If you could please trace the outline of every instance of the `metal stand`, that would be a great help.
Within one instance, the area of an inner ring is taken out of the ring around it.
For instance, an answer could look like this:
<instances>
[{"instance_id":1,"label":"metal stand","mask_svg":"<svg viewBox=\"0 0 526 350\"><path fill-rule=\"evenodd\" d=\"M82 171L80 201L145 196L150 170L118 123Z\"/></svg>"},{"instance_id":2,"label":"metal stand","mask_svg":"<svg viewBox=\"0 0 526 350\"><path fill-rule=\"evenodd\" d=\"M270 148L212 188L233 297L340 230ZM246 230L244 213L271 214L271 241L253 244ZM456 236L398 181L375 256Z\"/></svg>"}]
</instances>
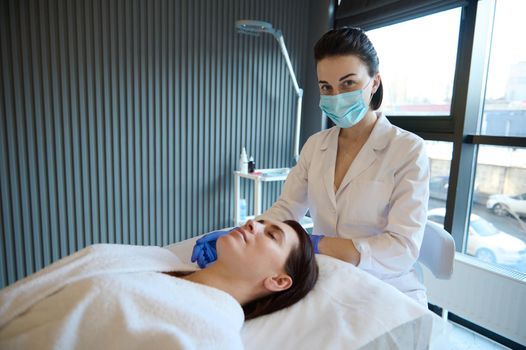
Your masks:
<instances>
[{"instance_id":1,"label":"metal stand","mask_svg":"<svg viewBox=\"0 0 526 350\"><path fill-rule=\"evenodd\" d=\"M240 214L238 211L240 196L240 179L243 178L250 180L254 182L254 201L253 205L254 211L253 215L247 216L247 219L254 218L262 213L261 200L261 195L262 183L266 182L281 181L285 181L288 175L289 168L280 168L276 169L256 169L254 173L242 173L238 171L234 171L234 194L235 198L234 209L234 226L238 226L245 223L240 221ZM310 217L305 216L299 221L305 229L313 227L313 223Z\"/></svg>"}]
</instances>

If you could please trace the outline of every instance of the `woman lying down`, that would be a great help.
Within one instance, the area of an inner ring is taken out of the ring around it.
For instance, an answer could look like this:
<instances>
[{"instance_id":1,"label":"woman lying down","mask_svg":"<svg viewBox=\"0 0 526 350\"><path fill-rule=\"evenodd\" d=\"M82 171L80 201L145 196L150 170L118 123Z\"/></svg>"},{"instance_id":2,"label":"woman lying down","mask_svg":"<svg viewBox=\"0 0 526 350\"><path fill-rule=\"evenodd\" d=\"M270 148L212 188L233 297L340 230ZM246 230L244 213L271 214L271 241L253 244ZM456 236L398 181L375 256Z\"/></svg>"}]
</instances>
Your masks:
<instances>
[{"instance_id":1,"label":"woman lying down","mask_svg":"<svg viewBox=\"0 0 526 350\"><path fill-rule=\"evenodd\" d=\"M244 320L270 313L294 304L312 289L318 277L318 269L310 241L302 227L295 221L276 222L266 221L262 223L250 221L217 240L217 261L204 269L195 271L194 266L184 265L170 250L152 246L96 245L88 247L0 291L0 349L131 349L135 348L166 349L233 349L242 348L240 332Z\"/></svg>"}]
</instances>

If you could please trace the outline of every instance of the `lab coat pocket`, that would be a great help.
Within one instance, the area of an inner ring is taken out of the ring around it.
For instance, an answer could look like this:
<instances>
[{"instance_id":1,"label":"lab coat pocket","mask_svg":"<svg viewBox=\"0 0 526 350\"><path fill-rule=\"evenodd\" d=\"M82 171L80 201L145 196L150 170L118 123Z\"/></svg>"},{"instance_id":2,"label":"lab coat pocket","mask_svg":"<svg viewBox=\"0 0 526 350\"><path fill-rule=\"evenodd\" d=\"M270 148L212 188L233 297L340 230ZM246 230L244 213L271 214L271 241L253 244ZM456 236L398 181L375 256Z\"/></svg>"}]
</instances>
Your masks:
<instances>
[{"instance_id":1,"label":"lab coat pocket","mask_svg":"<svg viewBox=\"0 0 526 350\"><path fill-rule=\"evenodd\" d=\"M342 207L344 216L348 216L347 222L351 225L369 225L379 227L386 226L390 198L392 191L392 186L378 181L362 181L351 182L347 193L342 193L342 199L344 203Z\"/></svg>"}]
</instances>

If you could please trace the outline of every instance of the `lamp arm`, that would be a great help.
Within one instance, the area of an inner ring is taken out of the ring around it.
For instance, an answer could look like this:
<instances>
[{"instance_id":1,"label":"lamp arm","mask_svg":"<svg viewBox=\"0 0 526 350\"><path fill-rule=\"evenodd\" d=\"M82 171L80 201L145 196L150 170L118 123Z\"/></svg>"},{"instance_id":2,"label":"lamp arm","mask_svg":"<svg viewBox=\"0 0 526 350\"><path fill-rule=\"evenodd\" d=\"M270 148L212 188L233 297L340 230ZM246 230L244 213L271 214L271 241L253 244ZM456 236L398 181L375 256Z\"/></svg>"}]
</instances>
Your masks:
<instances>
[{"instance_id":1,"label":"lamp arm","mask_svg":"<svg viewBox=\"0 0 526 350\"><path fill-rule=\"evenodd\" d=\"M301 127L301 118L302 104L303 90L299 86L292 66L284 40L282 33L279 30L274 33L274 36L278 42L281 50L286 62L297 96L297 107L295 131L294 146L294 158L296 162L299 160L299 142Z\"/></svg>"},{"instance_id":2,"label":"lamp arm","mask_svg":"<svg viewBox=\"0 0 526 350\"><path fill-rule=\"evenodd\" d=\"M281 50L286 62L290 75L292 79L295 90L297 95L301 96L303 92L301 88L299 86L292 66L286 46L281 31L277 31L274 35L279 44Z\"/></svg>"},{"instance_id":3,"label":"lamp arm","mask_svg":"<svg viewBox=\"0 0 526 350\"><path fill-rule=\"evenodd\" d=\"M298 95L297 103L296 124L295 136L294 145L294 158L296 162L297 163L299 159L299 149L301 122L302 102L303 90L299 88L300 92Z\"/></svg>"}]
</instances>

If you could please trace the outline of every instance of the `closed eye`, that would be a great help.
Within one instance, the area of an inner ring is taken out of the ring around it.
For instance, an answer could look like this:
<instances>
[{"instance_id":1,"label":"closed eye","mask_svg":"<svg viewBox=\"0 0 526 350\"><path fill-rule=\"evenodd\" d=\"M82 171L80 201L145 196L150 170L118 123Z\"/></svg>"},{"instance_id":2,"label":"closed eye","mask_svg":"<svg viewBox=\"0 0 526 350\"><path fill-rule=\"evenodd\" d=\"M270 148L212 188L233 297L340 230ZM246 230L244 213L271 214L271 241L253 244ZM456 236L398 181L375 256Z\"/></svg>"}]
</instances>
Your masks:
<instances>
[{"instance_id":1,"label":"closed eye","mask_svg":"<svg viewBox=\"0 0 526 350\"><path fill-rule=\"evenodd\" d=\"M267 231L267 234L271 239L276 240L276 237L274 233L272 232Z\"/></svg>"},{"instance_id":2,"label":"closed eye","mask_svg":"<svg viewBox=\"0 0 526 350\"><path fill-rule=\"evenodd\" d=\"M278 242L279 244L283 244L284 242L285 236L284 238L284 233L279 226L273 225L275 224L270 224L269 226L265 225L265 222L265 220L258 220L259 223L264 224L265 226L264 233L266 235L273 240Z\"/></svg>"}]
</instances>

